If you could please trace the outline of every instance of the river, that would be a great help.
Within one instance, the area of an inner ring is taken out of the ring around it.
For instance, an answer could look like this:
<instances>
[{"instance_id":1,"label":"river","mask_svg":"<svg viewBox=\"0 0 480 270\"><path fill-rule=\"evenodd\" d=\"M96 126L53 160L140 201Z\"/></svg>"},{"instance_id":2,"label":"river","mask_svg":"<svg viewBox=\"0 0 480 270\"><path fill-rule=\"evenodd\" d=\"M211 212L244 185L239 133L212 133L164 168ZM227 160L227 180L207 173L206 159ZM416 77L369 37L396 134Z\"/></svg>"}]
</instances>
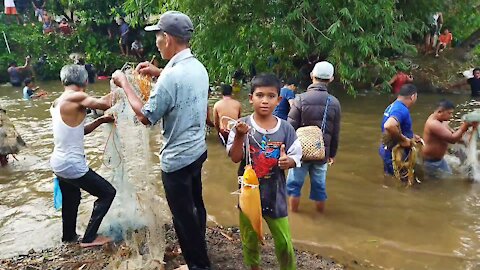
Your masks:
<instances>
[{"instance_id":1,"label":"river","mask_svg":"<svg viewBox=\"0 0 480 270\"><path fill-rule=\"evenodd\" d=\"M327 179L327 189L329 197L325 215L315 213L313 203L308 200L309 184L307 179L302 195L301 212L289 215L295 245L350 264L354 259L364 265L370 265L369 269L480 269L480 184L457 177L441 181L426 181L413 188L406 188L392 179L383 177L381 161L377 153L379 138L380 121L384 109L389 103L389 96L372 93L349 96L341 91L336 91L342 106L342 113L340 146L335 164L329 168ZM53 147L49 109L51 101L60 95L62 89L59 82L39 82L40 86L49 92L48 98L34 101L23 101L20 88L0 87L0 106L7 110L9 116L28 145L9 166L0 169L0 257L6 257L59 244L61 235L61 214L53 209L52 192L52 173L49 168L48 160ZM236 197L229 194L237 189L236 169L238 165L232 163L212 132L207 138L209 155L204 167L204 198L210 219L227 226L238 224L238 212L236 208ZM100 130L86 136L86 150L90 166L107 177L110 170L101 164L106 134ZM420 94L417 103L412 110L415 132L421 134L424 122L442 96L437 94ZM78 232L82 232L92 208L93 197L85 196L80 208ZM89 87L89 93L100 95L108 90L108 82L100 82ZM446 96L456 103L463 103L470 98L466 94ZM242 98L245 108L250 108L244 94ZM159 167L155 165L151 170L158 175Z\"/></svg>"}]
</instances>

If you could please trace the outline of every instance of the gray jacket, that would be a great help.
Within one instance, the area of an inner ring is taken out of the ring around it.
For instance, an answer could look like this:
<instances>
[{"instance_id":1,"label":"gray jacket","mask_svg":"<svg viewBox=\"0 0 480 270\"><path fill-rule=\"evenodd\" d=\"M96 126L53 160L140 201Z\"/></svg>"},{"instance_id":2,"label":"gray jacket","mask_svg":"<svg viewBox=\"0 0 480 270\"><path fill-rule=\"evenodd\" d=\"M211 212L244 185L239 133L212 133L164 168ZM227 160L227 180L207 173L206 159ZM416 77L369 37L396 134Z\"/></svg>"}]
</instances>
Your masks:
<instances>
[{"instance_id":1,"label":"gray jacket","mask_svg":"<svg viewBox=\"0 0 480 270\"><path fill-rule=\"evenodd\" d=\"M288 117L288 122L296 129L305 126L311 126L315 125L321 128L327 99L329 95L325 84L320 83L311 84L307 89L307 92L297 95L291 108ZM327 161L329 157L335 157L337 152L339 141L341 110L339 100L330 94L330 99L327 112L325 128L323 131L323 137L325 145L325 159L321 162L323 163Z\"/></svg>"}]
</instances>

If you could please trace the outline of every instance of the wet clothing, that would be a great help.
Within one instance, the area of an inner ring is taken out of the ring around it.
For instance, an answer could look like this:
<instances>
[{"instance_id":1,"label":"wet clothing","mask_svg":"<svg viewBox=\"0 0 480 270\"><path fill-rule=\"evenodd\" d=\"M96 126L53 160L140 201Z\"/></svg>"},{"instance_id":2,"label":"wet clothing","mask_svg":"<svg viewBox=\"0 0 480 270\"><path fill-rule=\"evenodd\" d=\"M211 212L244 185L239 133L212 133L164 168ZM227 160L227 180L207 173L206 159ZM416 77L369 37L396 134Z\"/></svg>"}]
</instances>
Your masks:
<instances>
[{"instance_id":1,"label":"wet clothing","mask_svg":"<svg viewBox=\"0 0 480 270\"><path fill-rule=\"evenodd\" d=\"M52 122L54 142L54 149L50 160L50 164L54 173L59 177L70 179L75 179L80 178L86 174L89 171L84 150L84 132L85 118L77 127L71 127L63 122L60 112L60 108L61 102L59 101L56 106L49 109L52 116Z\"/></svg>"},{"instance_id":2,"label":"wet clothing","mask_svg":"<svg viewBox=\"0 0 480 270\"><path fill-rule=\"evenodd\" d=\"M424 172L426 176L433 179L437 178L438 179L445 178L452 175L452 171L445 159L435 160L424 159L423 164Z\"/></svg>"},{"instance_id":3,"label":"wet clothing","mask_svg":"<svg viewBox=\"0 0 480 270\"><path fill-rule=\"evenodd\" d=\"M205 237L206 231L206 223L207 215L202 196L202 183L201 179L202 171L202 166L207 157L206 150L199 158L189 165L174 172L166 172L162 171L162 180L168 204L172 213L174 226L182 251L184 257L189 269L196 270L203 270L210 269L210 262L208 257Z\"/></svg>"},{"instance_id":4,"label":"wet clothing","mask_svg":"<svg viewBox=\"0 0 480 270\"><path fill-rule=\"evenodd\" d=\"M398 72L392 86L392 94L393 94L397 95L399 93L402 86L408 82L409 77L410 76L402 72Z\"/></svg>"},{"instance_id":5,"label":"wet clothing","mask_svg":"<svg viewBox=\"0 0 480 270\"><path fill-rule=\"evenodd\" d=\"M163 171L168 172L174 172L190 164L200 157L207 149L205 138L205 130L208 101L208 93L209 85L208 74L205 68L191 53L190 49L185 49L177 54L168 62L157 81L151 93L149 101L142 107L142 112L152 124L157 123L162 118L164 131L163 138L163 146L161 150L161 166Z\"/></svg>"},{"instance_id":6,"label":"wet clothing","mask_svg":"<svg viewBox=\"0 0 480 270\"><path fill-rule=\"evenodd\" d=\"M263 216L269 228L274 240L275 252L279 265L279 270L296 270L296 257L294 251L288 219L287 217L273 219L269 217ZM260 266L260 251L261 251L257 234L254 230L248 217L239 210L239 217L240 221L239 223L242 246L244 264L249 267L254 266Z\"/></svg>"},{"instance_id":7,"label":"wet clothing","mask_svg":"<svg viewBox=\"0 0 480 270\"><path fill-rule=\"evenodd\" d=\"M285 87L280 89L280 97L281 95L282 99L280 103L275 109L273 113L276 116L284 120L288 120L288 114L290 110L290 105L289 100L294 99L295 97L295 92L292 90L288 88Z\"/></svg>"},{"instance_id":8,"label":"wet clothing","mask_svg":"<svg viewBox=\"0 0 480 270\"><path fill-rule=\"evenodd\" d=\"M302 156L301 145L292 126L282 119L277 118L277 123L276 127L270 130L266 130L260 127L254 120L252 115L239 119L240 121L244 122L255 130L253 137L249 135L247 140L250 146L249 150L253 169L258 177L260 185L260 193L263 217L280 218L288 216L285 172L278 165L278 160L280 156L280 148L284 143L287 155L293 159L298 167L300 164L300 160ZM229 153L234 141L236 130L232 129L230 132L227 145L227 153ZM244 157L238 170L238 176L242 176L246 165L246 161Z\"/></svg>"},{"instance_id":9,"label":"wet clothing","mask_svg":"<svg viewBox=\"0 0 480 270\"><path fill-rule=\"evenodd\" d=\"M328 167L328 163L321 164L317 162L302 162L302 166L299 168L295 168L289 169L287 180L287 192L288 196L296 197L300 197L302 188L307 174L311 175L310 176L310 180L311 186L309 199L315 201L326 201L327 197L326 188L326 178Z\"/></svg>"},{"instance_id":10,"label":"wet clothing","mask_svg":"<svg viewBox=\"0 0 480 270\"><path fill-rule=\"evenodd\" d=\"M412 128L412 122L409 110L405 104L398 100L396 100L391 104L387 107L384 113L381 125L381 130L383 134L385 132L384 125L387 120L391 117L394 117L398 122L400 126L401 133L406 137L411 139L414 135ZM384 165L384 172L388 174L393 175L394 173L392 161L392 149L389 148L382 143L380 144L379 150L379 154L383 161Z\"/></svg>"},{"instance_id":11,"label":"wet clothing","mask_svg":"<svg viewBox=\"0 0 480 270\"><path fill-rule=\"evenodd\" d=\"M62 241L70 242L75 241L77 237L76 230L76 224L78 209L81 198L80 188L86 191L90 194L98 198L95 202L92 214L84 235L82 242L85 243L92 243L96 238L99 227L103 219L110 207L116 194L115 188L106 180L89 168L88 172L81 177L75 179L63 178L57 175L59 181L59 185L62 193L62 220L63 232Z\"/></svg>"},{"instance_id":12,"label":"wet clothing","mask_svg":"<svg viewBox=\"0 0 480 270\"><path fill-rule=\"evenodd\" d=\"M339 141L341 111L341 107L338 99L331 95L329 95L326 85L322 83L315 83L317 84L312 84L307 88L307 92L297 95L288 116L288 121L294 128L296 130L300 127L317 125L320 129L321 128L326 105L327 101L327 97L330 97L326 118L325 130L323 130L323 136L325 147L325 158L320 163L326 163L329 157L335 157L337 152Z\"/></svg>"},{"instance_id":13,"label":"wet clothing","mask_svg":"<svg viewBox=\"0 0 480 270\"><path fill-rule=\"evenodd\" d=\"M10 82L13 86L18 87L20 87L22 83L22 77L17 67L9 67L8 70L7 69L10 78Z\"/></svg>"},{"instance_id":14,"label":"wet clothing","mask_svg":"<svg viewBox=\"0 0 480 270\"><path fill-rule=\"evenodd\" d=\"M475 97L479 97L480 95L480 78L478 79L474 77L468 79L467 82L470 85L471 89L471 96Z\"/></svg>"},{"instance_id":15,"label":"wet clothing","mask_svg":"<svg viewBox=\"0 0 480 270\"><path fill-rule=\"evenodd\" d=\"M26 85L23 89L23 98L27 100L31 99L31 98L34 93L34 91L27 86Z\"/></svg>"}]
</instances>

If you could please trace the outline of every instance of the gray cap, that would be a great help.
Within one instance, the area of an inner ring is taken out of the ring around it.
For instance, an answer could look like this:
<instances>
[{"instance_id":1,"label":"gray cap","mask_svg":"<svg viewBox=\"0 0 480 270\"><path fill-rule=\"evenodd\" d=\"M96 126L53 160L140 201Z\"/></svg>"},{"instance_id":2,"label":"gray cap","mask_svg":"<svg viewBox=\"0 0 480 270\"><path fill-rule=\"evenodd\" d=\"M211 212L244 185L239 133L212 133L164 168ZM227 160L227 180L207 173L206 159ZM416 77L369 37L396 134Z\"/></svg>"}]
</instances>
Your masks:
<instances>
[{"instance_id":1,"label":"gray cap","mask_svg":"<svg viewBox=\"0 0 480 270\"><path fill-rule=\"evenodd\" d=\"M190 39L194 30L192 22L188 16L180 12L176 11L167 11L161 15L159 20L157 24L145 27L145 31L162 31L167 33L171 35L183 38Z\"/></svg>"}]
</instances>

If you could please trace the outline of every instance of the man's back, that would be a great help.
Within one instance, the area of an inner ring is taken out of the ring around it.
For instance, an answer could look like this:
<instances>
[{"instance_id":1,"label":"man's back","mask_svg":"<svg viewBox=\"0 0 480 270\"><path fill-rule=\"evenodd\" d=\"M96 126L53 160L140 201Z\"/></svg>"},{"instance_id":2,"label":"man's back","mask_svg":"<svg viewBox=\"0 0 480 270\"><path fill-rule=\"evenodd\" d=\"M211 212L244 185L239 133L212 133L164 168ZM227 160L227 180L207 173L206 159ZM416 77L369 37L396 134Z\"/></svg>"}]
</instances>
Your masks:
<instances>
[{"instance_id":1,"label":"man's back","mask_svg":"<svg viewBox=\"0 0 480 270\"><path fill-rule=\"evenodd\" d=\"M220 129L226 129L225 122L226 121L221 121L222 117L225 116L236 120L240 117L241 111L241 103L235 99L231 98L232 99L223 99L216 102L213 108L216 120L218 115L219 125Z\"/></svg>"}]
</instances>

